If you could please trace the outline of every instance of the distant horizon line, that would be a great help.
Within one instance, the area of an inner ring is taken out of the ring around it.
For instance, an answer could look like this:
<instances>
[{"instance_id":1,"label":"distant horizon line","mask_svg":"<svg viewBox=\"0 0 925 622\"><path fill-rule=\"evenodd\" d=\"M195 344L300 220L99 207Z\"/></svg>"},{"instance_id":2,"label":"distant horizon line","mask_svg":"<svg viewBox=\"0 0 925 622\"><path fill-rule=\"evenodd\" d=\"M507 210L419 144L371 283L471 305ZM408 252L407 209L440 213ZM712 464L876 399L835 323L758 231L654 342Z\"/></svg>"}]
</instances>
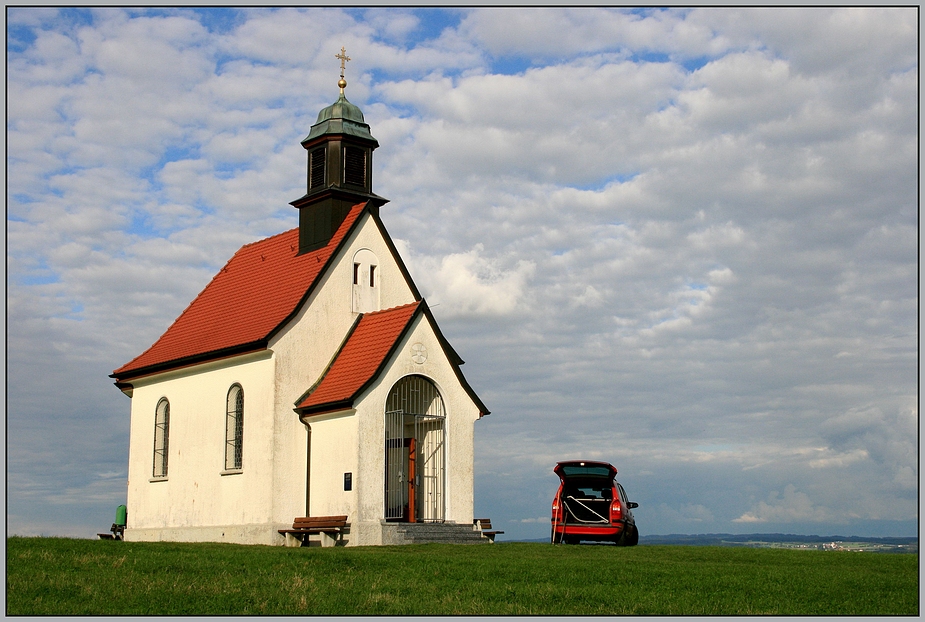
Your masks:
<instances>
[{"instance_id":1,"label":"distant horizon line","mask_svg":"<svg viewBox=\"0 0 925 622\"><path fill-rule=\"evenodd\" d=\"M780 532L759 532L735 534L731 533L715 532L717 533L702 533L694 534L680 533L640 535L640 540L663 539L693 539L697 538L704 539L736 539L741 540L749 538L753 539L761 537L779 540L786 538L793 540L803 540L814 539L818 541L845 540L919 540L919 535L905 536L863 536L855 534L848 535L838 534L823 535L813 534L800 534ZM532 542L547 541L549 538L533 538L529 539L504 539L508 542Z\"/></svg>"}]
</instances>

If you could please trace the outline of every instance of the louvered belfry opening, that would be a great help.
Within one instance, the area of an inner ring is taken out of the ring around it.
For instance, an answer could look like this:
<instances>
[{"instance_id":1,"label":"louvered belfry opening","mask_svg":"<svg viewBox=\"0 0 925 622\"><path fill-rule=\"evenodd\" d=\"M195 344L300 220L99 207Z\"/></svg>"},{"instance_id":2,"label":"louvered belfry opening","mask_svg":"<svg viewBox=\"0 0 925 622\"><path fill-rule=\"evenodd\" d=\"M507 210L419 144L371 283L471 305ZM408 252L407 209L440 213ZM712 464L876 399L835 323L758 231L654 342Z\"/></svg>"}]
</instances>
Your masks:
<instances>
[{"instance_id":1,"label":"louvered belfry opening","mask_svg":"<svg viewBox=\"0 0 925 622\"><path fill-rule=\"evenodd\" d=\"M385 424L385 518L392 521L411 522L443 522L445 518L445 459L446 455L445 414L443 401L435 385L423 376L409 376L399 381L392 389L386 403Z\"/></svg>"},{"instance_id":2,"label":"louvered belfry opening","mask_svg":"<svg viewBox=\"0 0 925 622\"><path fill-rule=\"evenodd\" d=\"M366 149L348 145L344 147L344 183L365 188L366 184L367 171L366 160Z\"/></svg>"},{"instance_id":3,"label":"louvered belfry opening","mask_svg":"<svg viewBox=\"0 0 925 622\"><path fill-rule=\"evenodd\" d=\"M310 160L309 165L309 190L313 190L324 187L325 183L325 177L326 167L325 163L326 155L326 151L325 147L320 147L310 151L309 156Z\"/></svg>"}]
</instances>

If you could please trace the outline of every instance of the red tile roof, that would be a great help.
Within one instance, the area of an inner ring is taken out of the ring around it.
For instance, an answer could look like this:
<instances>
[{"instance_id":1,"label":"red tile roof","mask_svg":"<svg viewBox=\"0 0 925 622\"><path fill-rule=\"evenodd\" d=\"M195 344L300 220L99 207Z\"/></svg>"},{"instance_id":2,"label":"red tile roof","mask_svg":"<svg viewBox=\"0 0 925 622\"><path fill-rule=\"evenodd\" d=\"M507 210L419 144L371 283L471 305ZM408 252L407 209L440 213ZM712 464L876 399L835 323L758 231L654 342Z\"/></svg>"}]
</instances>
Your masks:
<instances>
[{"instance_id":1,"label":"red tile roof","mask_svg":"<svg viewBox=\"0 0 925 622\"><path fill-rule=\"evenodd\" d=\"M424 306L423 300L384 311L372 312L362 315L322 379L296 406L298 412L305 414L351 407L353 401L368 384L375 379L420 309Z\"/></svg>"},{"instance_id":2,"label":"red tile roof","mask_svg":"<svg viewBox=\"0 0 925 622\"><path fill-rule=\"evenodd\" d=\"M332 256L364 210L365 203L354 206L328 244L319 249L298 256L300 230L296 228L241 248L155 343L139 356L113 372L112 376L120 380L233 354L265 348L268 340L296 311L322 273Z\"/></svg>"}]
</instances>

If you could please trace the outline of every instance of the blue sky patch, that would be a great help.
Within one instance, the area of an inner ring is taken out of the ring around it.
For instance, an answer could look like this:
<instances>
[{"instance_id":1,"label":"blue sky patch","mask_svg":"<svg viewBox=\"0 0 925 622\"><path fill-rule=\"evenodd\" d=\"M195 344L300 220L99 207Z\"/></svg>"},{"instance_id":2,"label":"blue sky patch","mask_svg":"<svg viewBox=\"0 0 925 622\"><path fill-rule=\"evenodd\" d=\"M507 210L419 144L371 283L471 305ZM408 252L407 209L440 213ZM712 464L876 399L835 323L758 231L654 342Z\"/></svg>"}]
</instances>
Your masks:
<instances>
[{"instance_id":1,"label":"blue sky patch","mask_svg":"<svg viewBox=\"0 0 925 622\"><path fill-rule=\"evenodd\" d=\"M226 34L232 31L247 20L247 12L236 9L224 8L210 8L196 8L191 11L197 18L200 23L211 33L218 34Z\"/></svg>"}]
</instances>

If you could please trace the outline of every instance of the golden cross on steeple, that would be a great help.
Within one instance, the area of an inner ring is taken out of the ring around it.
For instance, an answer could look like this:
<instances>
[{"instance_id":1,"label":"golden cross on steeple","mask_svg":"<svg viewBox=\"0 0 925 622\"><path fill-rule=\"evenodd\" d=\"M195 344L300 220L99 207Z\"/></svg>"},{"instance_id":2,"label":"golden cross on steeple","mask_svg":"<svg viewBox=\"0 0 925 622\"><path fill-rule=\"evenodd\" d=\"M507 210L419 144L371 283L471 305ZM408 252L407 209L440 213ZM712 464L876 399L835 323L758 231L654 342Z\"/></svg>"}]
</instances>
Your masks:
<instances>
[{"instance_id":1,"label":"golden cross on steeple","mask_svg":"<svg viewBox=\"0 0 925 622\"><path fill-rule=\"evenodd\" d=\"M341 69L340 76L340 80L338 81L338 85L340 88L341 95L345 92L343 91L347 84L345 78L344 80L345 63L352 59L346 55L345 47L342 46L340 54L334 56L341 61L340 68Z\"/></svg>"}]
</instances>

